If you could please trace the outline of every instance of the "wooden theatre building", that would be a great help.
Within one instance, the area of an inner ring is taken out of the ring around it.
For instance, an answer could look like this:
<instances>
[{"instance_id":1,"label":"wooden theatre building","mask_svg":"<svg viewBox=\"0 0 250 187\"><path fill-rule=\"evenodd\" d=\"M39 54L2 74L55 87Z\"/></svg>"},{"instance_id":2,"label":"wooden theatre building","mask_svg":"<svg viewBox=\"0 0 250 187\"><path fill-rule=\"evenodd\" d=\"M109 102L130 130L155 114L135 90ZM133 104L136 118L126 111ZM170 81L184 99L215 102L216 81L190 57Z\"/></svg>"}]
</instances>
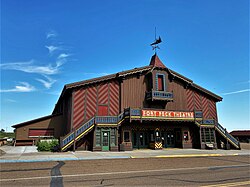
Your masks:
<instances>
[{"instance_id":1,"label":"wooden theatre building","mask_svg":"<svg viewBox=\"0 0 250 187\"><path fill-rule=\"evenodd\" d=\"M225 130L218 122L216 103L222 101L221 97L207 90L196 84L191 80L166 67L161 61L156 54L151 57L150 65L101 77L65 85L58 101L51 115L12 126L15 128L17 143L23 141L36 141L37 139L53 137L60 139L60 147L61 151L76 149L83 149L95 151L124 151L136 149L155 149L170 148L174 147L179 148L196 148L200 149L209 148L233 148L240 149L240 145L238 141Z\"/></svg>"}]
</instances>

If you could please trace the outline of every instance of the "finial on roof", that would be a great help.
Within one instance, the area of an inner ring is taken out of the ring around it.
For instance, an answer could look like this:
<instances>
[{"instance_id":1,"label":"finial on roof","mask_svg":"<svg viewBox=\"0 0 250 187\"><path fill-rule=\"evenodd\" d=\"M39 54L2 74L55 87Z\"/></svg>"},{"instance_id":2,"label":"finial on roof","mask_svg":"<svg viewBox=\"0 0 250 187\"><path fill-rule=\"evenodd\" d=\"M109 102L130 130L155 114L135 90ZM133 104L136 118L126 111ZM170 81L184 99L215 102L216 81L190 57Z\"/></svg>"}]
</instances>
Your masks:
<instances>
[{"instance_id":1,"label":"finial on roof","mask_svg":"<svg viewBox=\"0 0 250 187\"><path fill-rule=\"evenodd\" d=\"M152 67L166 68L166 67L161 61L159 58L156 53L151 57L150 65L154 66Z\"/></svg>"},{"instance_id":2,"label":"finial on roof","mask_svg":"<svg viewBox=\"0 0 250 187\"><path fill-rule=\"evenodd\" d=\"M161 37L160 39L160 35L157 40L156 35L156 26L155 28L155 41L154 42L149 45L151 45L153 50L155 50L155 55L157 53L157 49L160 49L158 45L158 44L162 42Z\"/></svg>"}]
</instances>

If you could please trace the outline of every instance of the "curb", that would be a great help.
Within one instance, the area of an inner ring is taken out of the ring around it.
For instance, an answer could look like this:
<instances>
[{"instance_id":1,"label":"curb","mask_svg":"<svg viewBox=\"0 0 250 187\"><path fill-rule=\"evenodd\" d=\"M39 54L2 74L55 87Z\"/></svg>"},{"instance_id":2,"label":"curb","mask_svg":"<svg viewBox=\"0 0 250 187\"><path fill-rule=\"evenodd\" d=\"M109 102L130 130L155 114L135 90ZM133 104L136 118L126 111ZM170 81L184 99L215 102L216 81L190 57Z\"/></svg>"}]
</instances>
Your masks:
<instances>
[{"instance_id":1,"label":"curb","mask_svg":"<svg viewBox=\"0 0 250 187\"><path fill-rule=\"evenodd\" d=\"M242 154L234 153L236 154L198 154L182 155L161 155L146 157L142 157L132 156L129 158L184 158L199 157L214 157L229 156L238 156Z\"/></svg>"},{"instance_id":2,"label":"curb","mask_svg":"<svg viewBox=\"0 0 250 187\"><path fill-rule=\"evenodd\" d=\"M51 162L56 161L54 162L59 161L73 161L88 160L92 160L109 159L127 159L131 157L129 156L111 156L109 157L94 157L78 158L57 158L45 159L29 160L0 160L0 163L25 163L42 162Z\"/></svg>"}]
</instances>

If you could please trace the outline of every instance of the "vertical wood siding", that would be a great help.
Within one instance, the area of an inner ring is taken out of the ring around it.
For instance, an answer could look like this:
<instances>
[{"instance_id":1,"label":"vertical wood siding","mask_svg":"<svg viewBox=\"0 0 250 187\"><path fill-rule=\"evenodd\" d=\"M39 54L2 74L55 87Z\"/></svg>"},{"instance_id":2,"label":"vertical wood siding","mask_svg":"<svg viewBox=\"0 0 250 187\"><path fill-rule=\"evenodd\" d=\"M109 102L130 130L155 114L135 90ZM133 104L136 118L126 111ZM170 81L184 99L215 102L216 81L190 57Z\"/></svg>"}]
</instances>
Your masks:
<instances>
[{"instance_id":1,"label":"vertical wood siding","mask_svg":"<svg viewBox=\"0 0 250 187\"><path fill-rule=\"evenodd\" d=\"M143 105L145 97L146 87L146 82L144 78L146 76L140 76L138 79L135 75L126 78L121 85L121 107L122 111L124 108L132 107L133 108L141 108L145 105Z\"/></svg>"},{"instance_id":2,"label":"vertical wood siding","mask_svg":"<svg viewBox=\"0 0 250 187\"><path fill-rule=\"evenodd\" d=\"M186 90L183 85L179 82L169 82L168 78L167 80L167 91L173 92L174 96L174 101L172 102L167 103L166 109L169 110L187 110L187 99Z\"/></svg>"}]
</instances>

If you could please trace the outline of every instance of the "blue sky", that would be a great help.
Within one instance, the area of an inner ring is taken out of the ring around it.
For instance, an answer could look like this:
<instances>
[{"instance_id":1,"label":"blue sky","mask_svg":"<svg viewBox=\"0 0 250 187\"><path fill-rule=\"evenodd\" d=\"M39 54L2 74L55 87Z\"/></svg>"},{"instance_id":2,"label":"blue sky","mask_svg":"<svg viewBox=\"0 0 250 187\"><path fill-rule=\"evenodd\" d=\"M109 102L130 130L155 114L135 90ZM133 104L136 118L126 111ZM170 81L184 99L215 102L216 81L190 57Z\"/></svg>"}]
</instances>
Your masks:
<instances>
[{"instance_id":1,"label":"blue sky","mask_svg":"<svg viewBox=\"0 0 250 187\"><path fill-rule=\"evenodd\" d=\"M236 129L249 129L249 6L248 0L212 0L208 1L192 0L155 0L143 0L139 1L125 0L95 0L91 1L83 0L66 1L56 0L52 1L46 0L41 1L23 0L1 0L1 120L1 128L12 130L11 125L47 115L51 113L62 89L65 84L108 74L137 67L148 65L151 57L154 53L149 45L154 39L154 28L157 27L157 35L160 35L163 41L158 55L166 66L191 79L201 86L223 97L223 101L217 104L219 116L219 122L230 131Z\"/></svg>"}]
</instances>

